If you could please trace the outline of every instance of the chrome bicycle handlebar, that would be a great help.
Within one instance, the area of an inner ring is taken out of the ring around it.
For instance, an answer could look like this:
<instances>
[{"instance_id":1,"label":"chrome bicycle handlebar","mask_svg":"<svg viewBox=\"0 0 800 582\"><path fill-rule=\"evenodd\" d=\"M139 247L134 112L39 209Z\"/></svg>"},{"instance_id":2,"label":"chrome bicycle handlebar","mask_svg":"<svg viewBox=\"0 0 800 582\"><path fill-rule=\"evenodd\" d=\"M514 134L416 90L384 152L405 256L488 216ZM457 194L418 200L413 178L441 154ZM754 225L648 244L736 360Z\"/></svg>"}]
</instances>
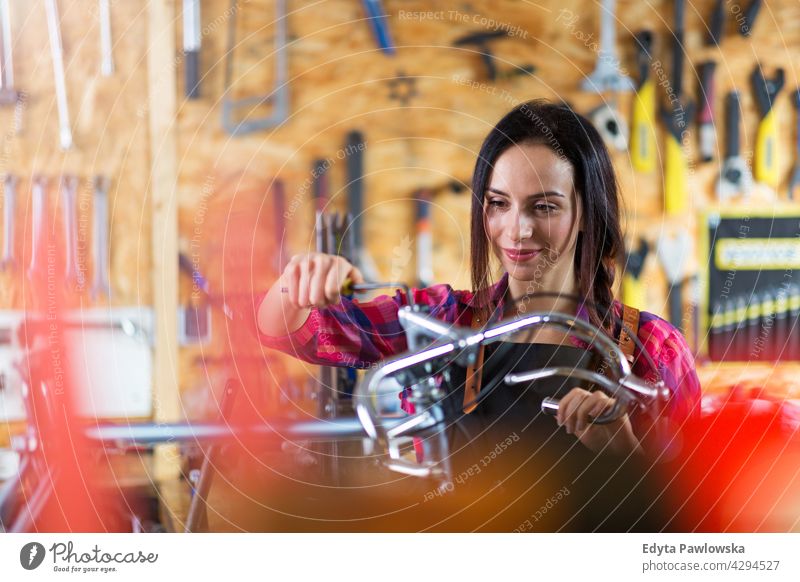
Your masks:
<instances>
[{"instance_id":1,"label":"chrome bicycle handlebar","mask_svg":"<svg viewBox=\"0 0 800 582\"><path fill-rule=\"evenodd\" d=\"M446 325L424 312L421 306L403 306L399 312L399 318L409 340L410 351L385 361L381 366L370 371L356 387L353 395L357 415L368 435L375 440L388 460L387 465L397 470L431 477L438 470L434 461L423 466L404 460L392 444L392 439L435 426L436 420L441 414L439 403L443 396L433 383L427 390L422 381L433 378L435 367L440 368L456 362L464 366L475 362L480 345L496 342L538 325L551 325L565 329L601 353L610 363L611 377L587 370L559 367L554 367L507 375L506 384L515 385L555 376L573 377L592 382L615 398L615 406L592 421L599 424L612 422L623 416L633 404L643 408L661 408L671 395L661 380L651 385L633 374L629 362L619 346L603 332L588 322L563 313L532 313L477 331L470 328ZM415 405L421 405L421 410L411 415L407 422L386 429L378 409L378 397L383 393L380 387L383 380L394 376L404 385L412 388L412 399ZM551 414L557 411L558 401L549 397L542 404L542 411ZM430 337L433 341L427 348L416 351L422 337Z\"/></svg>"}]
</instances>

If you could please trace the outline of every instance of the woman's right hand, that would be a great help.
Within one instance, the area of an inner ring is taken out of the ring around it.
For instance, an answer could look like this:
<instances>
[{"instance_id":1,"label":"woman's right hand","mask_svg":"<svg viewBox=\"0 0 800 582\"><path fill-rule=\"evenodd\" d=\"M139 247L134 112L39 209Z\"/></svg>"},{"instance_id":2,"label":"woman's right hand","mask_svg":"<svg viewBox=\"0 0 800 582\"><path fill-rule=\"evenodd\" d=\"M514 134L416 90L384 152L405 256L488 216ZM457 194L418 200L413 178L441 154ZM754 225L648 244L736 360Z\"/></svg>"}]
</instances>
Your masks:
<instances>
[{"instance_id":1,"label":"woman's right hand","mask_svg":"<svg viewBox=\"0 0 800 582\"><path fill-rule=\"evenodd\" d=\"M286 266L280 278L279 283L282 293L286 294L291 305L298 308L322 307L339 304L341 289L345 281L349 279L356 284L365 282L363 276L359 270L344 258L340 256L314 252L293 256Z\"/></svg>"}]
</instances>

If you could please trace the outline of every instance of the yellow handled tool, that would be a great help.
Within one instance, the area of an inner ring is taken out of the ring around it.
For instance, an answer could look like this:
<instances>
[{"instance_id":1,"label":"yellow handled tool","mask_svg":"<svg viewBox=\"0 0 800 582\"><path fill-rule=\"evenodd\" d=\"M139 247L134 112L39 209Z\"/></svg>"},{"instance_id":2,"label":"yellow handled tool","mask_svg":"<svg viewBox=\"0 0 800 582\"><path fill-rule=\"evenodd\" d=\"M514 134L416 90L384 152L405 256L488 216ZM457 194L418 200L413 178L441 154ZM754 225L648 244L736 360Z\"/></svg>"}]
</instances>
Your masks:
<instances>
[{"instance_id":1,"label":"yellow handled tool","mask_svg":"<svg viewBox=\"0 0 800 582\"><path fill-rule=\"evenodd\" d=\"M641 276L646 258L649 252L649 245L646 240L640 238L638 248L626 251L626 261L624 271L624 276L622 282L622 300L624 304L641 310L646 307L646 299L645 286Z\"/></svg>"},{"instance_id":2,"label":"yellow handled tool","mask_svg":"<svg viewBox=\"0 0 800 582\"><path fill-rule=\"evenodd\" d=\"M671 133L667 136L664 177L665 183L665 210L667 214L672 215L681 214L687 207L687 194L688 162L679 137Z\"/></svg>"},{"instance_id":3,"label":"yellow handled tool","mask_svg":"<svg viewBox=\"0 0 800 582\"><path fill-rule=\"evenodd\" d=\"M783 68L777 69L775 76L770 79L766 78L760 65L756 65L751 78L761 119L758 126L755 152L754 175L757 182L762 183L770 187L773 191L777 190L780 181L778 147L778 123L774 107L774 102L783 86L785 77Z\"/></svg>"},{"instance_id":4,"label":"yellow handled tool","mask_svg":"<svg viewBox=\"0 0 800 582\"><path fill-rule=\"evenodd\" d=\"M655 130L654 126L656 114L656 94L655 85L649 74L650 66L650 54L653 40L652 31L641 31L635 35L637 50L637 61L639 69L639 80L633 106L631 137L631 161L635 170L642 173L652 173L656 166L656 151Z\"/></svg>"},{"instance_id":5,"label":"yellow handled tool","mask_svg":"<svg viewBox=\"0 0 800 582\"><path fill-rule=\"evenodd\" d=\"M688 161L683 150L683 138L694 118L695 106L692 101L684 98L682 88L684 49L683 43L685 6L685 0L674 0L675 20L673 31L673 44L672 48L673 66L671 78L672 93L661 112L668 132L665 157L664 182L665 212L670 215L680 214L686 209L688 193L687 179L688 175Z\"/></svg>"},{"instance_id":6,"label":"yellow handled tool","mask_svg":"<svg viewBox=\"0 0 800 582\"><path fill-rule=\"evenodd\" d=\"M777 149L778 129L776 112L772 108L760 122L757 133L755 152L754 174L756 181L767 185L776 190L780 182L779 169L779 162Z\"/></svg>"}]
</instances>

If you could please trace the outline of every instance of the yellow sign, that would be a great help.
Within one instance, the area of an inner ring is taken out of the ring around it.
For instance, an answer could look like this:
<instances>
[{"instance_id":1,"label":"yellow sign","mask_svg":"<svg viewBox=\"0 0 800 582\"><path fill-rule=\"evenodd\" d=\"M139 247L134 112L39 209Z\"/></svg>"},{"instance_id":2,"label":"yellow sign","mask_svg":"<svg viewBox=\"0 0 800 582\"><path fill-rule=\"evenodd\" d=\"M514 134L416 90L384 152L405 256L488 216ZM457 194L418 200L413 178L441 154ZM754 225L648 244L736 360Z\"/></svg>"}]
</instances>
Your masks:
<instances>
[{"instance_id":1,"label":"yellow sign","mask_svg":"<svg viewBox=\"0 0 800 582\"><path fill-rule=\"evenodd\" d=\"M732 239L720 239L715 246L715 264L718 269L723 270L733 269L738 270L758 270L795 269L800 268L800 238L770 238Z\"/></svg>"}]
</instances>

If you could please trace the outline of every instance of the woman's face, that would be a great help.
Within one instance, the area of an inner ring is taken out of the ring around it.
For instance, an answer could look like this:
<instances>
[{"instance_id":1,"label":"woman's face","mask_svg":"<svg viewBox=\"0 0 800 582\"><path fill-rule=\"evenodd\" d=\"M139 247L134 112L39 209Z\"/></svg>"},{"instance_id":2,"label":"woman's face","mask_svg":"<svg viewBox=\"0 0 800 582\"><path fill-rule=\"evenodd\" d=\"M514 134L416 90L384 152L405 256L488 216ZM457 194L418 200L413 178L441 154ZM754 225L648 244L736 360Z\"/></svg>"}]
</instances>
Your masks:
<instances>
[{"instance_id":1,"label":"woman's face","mask_svg":"<svg viewBox=\"0 0 800 582\"><path fill-rule=\"evenodd\" d=\"M573 169L569 161L560 157L547 146L540 144L524 144L510 147L499 156L494 166L484 198L484 213L485 227L494 252L509 275L510 290L514 296L540 291L575 293L577 289L574 270L574 257L577 235L582 218L580 201L574 192Z\"/></svg>"}]
</instances>

